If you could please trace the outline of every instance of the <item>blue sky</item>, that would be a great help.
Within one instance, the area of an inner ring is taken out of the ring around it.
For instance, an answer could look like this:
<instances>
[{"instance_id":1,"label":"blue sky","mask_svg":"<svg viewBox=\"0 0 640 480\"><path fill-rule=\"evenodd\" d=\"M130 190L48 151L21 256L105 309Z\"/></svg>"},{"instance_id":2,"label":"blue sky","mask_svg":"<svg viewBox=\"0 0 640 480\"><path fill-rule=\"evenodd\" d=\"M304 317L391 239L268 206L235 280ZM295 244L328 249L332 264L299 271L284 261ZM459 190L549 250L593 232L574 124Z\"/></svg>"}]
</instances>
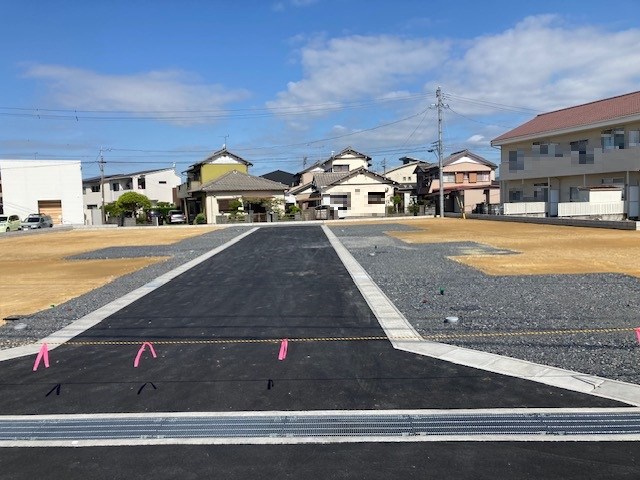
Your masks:
<instances>
[{"instance_id":1,"label":"blue sky","mask_svg":"<svg viewBox=\"0 0 640 480\"><path fill-rule=\"evenodd\" d=\"M108 174L174 166L178 172L225 145L254 164L250 172L259 175L273 170L300 171L306 156L308 165L348 146L373 157L374 169L393 168L404 155L435 162L435 155L427 151L437 138L435 90L439 84L445 94L444 139L445 154L467 148L497 163L500 153L489 145L491 139L539 113L640 89L640 23L636 1L620 0L609 6L593 1L478 2L348 0L200 1L0 1L0 158L82 160L84 177L98 174L96 160L102 146Z\"/></svg>"}]
</instances>

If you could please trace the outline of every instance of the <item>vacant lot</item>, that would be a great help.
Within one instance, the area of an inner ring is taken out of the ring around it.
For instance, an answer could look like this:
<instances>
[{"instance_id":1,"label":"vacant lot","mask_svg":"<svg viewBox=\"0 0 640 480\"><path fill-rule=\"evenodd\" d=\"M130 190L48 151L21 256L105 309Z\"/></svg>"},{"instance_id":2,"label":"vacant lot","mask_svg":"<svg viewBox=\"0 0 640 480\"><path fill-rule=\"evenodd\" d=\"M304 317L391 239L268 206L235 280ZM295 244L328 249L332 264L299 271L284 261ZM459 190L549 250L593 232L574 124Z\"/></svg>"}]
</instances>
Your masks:
<instances>
[{"instance_id":1,"label":"vacant lot","mask_svg":"<svg viewBox=\"0 0 640 480\"><path fill-rule=\"evenodd\" d=\"M138 228L90 230L75 230L60 232L9 234L0 236L0 292L0 321L10 315L26 315L66 301L114 280L119 277L163 260L163 257L81 260L70 260L66 257L109 247L164 245L172 244L187 238L210 232L213 228L184 226L168 228Z\"/></svg>"},{"instance_id":2,"label":"vacant lot","mask_svg":"<svg viewBox=\"0 0 640 480\"><path fill-rule=\"evenodd\" d=\"M484 249L468 248L463 256L451 257L456 261L476 268L490 275L576 274L593 273L619 273L640 277L640 232L603 229L475 220L449 219L445 218L405 222L418 230L414 231L388 232L393 236L408 243L474 242L515 253L498 255Z\"/></svg>"}]
</instances>

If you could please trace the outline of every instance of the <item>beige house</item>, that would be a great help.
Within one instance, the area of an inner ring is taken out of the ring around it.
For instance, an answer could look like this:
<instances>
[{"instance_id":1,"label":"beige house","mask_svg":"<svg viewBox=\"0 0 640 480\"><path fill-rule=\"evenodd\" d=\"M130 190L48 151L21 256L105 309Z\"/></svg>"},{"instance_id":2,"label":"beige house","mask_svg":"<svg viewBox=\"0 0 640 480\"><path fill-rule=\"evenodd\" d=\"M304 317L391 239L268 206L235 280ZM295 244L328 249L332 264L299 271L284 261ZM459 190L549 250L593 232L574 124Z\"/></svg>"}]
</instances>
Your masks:
<instances>
[{"instance_id":1,"label":"beige house","mask_svg":"<svg viewBox=\"0 0 640 480\"><path fill-rule=\"evenodd\" d=\"M477 209L499 204L500 198L499 187L495 180L497 165L468 150L463 150L454 153L443 160L443 187L445 212L470 213L477 211L481 213L488 213ZM438 207L439 203L438 199L440 192L439 164L422 164L415 168L417 179L417 194L420 199Z\"/></svg>"},{"instance_id":2,"label":"beige house","mask_svg":"<svg viewBox=\"0 0 640 480\"><path fill-rule=\"evenodd\" d=\"M402 196L402 202L399 206L401 210L407 213L411 202L417 200L417 181L416 166L427 167L429 164L420 160L409 157L403 157L399 159L403 164L385 172L383 176L397 183L396 194Z\"/></svg>"},{"instance_id":3,"label":"beige house","mask_svg":"<svg viewBox=\"0 0 640 480\"><path fill-rule=\"evenodd\" d=\"M492 145L501 147L500 184L504 214L516 215L598 218L607 219L638 218L640 170L640 92L627 94L542 114L493 140Z\"/></svg>"},{"instance_id":4,"label":"beige house","mask_svg":"<svg viewBox=\"0 0 640 480\"><path fill-rule=\"evenodd\" d=\"M320 205L329 208L328 218L368 217L385 216L386 206L392 204L391 200L394 195L394 188L399 185L395 182L363 167L346 173L320 173L315 175L312 184L314 190L321 199Z\"/></svg>"}]
</instances>

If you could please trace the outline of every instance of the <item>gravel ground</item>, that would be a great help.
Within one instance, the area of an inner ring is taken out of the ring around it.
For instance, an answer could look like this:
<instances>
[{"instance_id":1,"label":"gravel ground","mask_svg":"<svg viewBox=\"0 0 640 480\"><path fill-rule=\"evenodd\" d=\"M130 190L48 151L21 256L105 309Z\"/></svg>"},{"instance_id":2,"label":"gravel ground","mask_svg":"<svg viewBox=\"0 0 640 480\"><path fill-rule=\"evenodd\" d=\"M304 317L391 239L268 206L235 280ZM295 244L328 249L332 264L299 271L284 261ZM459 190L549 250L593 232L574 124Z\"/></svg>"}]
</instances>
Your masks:
<instances>
[{"instance_id":1,"label":"gravel ground","mask_svg":"<svg viewBox=\"0 0 640 480\"><path fill-rule=\"evenodd\" d=\"M639 383L640 348L632 329L639 326L640 282L637 278L616 274L505 276L491 276L447 258L474 249L488 255L513 253L470 242L415 245L404 243L386 235L384 231L409 230L413 227L397 224L332 227L333 231L356 259L419 332L424 336L448 334L452 336L438 341L634 383ZM600 329L605 328L626 328L621 332L604 332L568 334L530 334L534 332L563 329ZM458 317L458 324L444 322L448 316ZM487 337L472 336L487 333L500 335Z\"/></svg>"},{"instance_id":2,"label":"gravel ground","mask_svg":"<svg viewBox=\"0 0 640 480\"><path fill-rule=\"evenodd\" d=\"M54 307L0 326L0 350L34 342L54 332L89 313L149 282L161 275L225 243L247 229L242 227L230 227L181 241L172 245L153 245L142 247L115 247L102 249L69 258L80 259L126 258L160 256L171 256L168 260L145 268L116 280L81 296ZM15 329L20 325L25 327L21 329Z\"/></svg>"},{"instance_id":3,"label":"gravel ground","mask_svg":"<svg viewBox=\"0 0 640 480\"><path fill-rule=\"evenodd\" d=\"M333 231L398 308L422 335L452 335L439 341L634 383L640 383L640 351L632 328L639 327L640 281L633 277L615 274L516 276L491 276L446 258L473 250L488 255L508 255L513 253L470 242L416 245L409 245L385 235L384 231L411 230L409 225L387 224L332 227ZM73 258L123 258L164 255L172 256L169 260L150 266L65 303L0 327L0 349L31 343L56 331L73 321L246 231L245 227L230 227L167 246L123 247L102 249ZM533 335L529 333L561 329L599 329L603 328L626 328L621 332L603 332ZM458 324L445 323L445 317L459 317ZM498 336L480 337L472 335L488 333ZM26 328L16 331L17 324L23 324Z\"/></svg>"}]
</instances>

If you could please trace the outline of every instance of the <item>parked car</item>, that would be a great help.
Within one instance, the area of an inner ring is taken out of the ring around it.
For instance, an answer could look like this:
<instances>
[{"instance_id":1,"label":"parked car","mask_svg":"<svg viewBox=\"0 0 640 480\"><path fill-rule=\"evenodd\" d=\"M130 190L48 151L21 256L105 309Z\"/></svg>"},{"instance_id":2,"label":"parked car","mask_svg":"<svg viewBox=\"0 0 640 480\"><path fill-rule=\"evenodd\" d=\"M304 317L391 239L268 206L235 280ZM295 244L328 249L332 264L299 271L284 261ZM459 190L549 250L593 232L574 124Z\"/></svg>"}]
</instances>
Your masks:
<instances>
[{"instance_id":1,"label":"parked car","mask_svg":"<svg viewBox=\"0 0 640 480\"><path fill-rule=\"evenodd\" d=\"M26 218L25 218L21 225L23 229L37 229L49 227L53 227L53 221L49 215L41 214L31 214Z\"/></svg>"},{"instance_id":2,"label":"parked car","mask_svg":"<svg viewBox=\"0 0 640 480\"><path fill-rule=\"evenodd\" d=\"M154 219L157 219L157 224L159 225L163 225L164 221L164 217L161 211L157 209L152 209L148 211L147 216L148 221L155 224Z\"/></svg>"},{"instance_id":3,"label":"parked car","mask_svg":"<svg viewBox=\"0 0 640 480\"><path fill-rule=\"evenodd\" d=\"M186 223L186 218L184 214L179 210L170 210L167 214L167 220L169 224L180 223Z\"/></svg>"},{"instance_id":4,"label":"parked car","mask_svg":"<svg viewBox=\"0 0 640 480\"><path fill-rule=\"evenodd\" d=\"M22 226L19 215L0 215L0 231L7 231L5 232L13 231L22 230Z\"/></svg>"}]
</instances>

